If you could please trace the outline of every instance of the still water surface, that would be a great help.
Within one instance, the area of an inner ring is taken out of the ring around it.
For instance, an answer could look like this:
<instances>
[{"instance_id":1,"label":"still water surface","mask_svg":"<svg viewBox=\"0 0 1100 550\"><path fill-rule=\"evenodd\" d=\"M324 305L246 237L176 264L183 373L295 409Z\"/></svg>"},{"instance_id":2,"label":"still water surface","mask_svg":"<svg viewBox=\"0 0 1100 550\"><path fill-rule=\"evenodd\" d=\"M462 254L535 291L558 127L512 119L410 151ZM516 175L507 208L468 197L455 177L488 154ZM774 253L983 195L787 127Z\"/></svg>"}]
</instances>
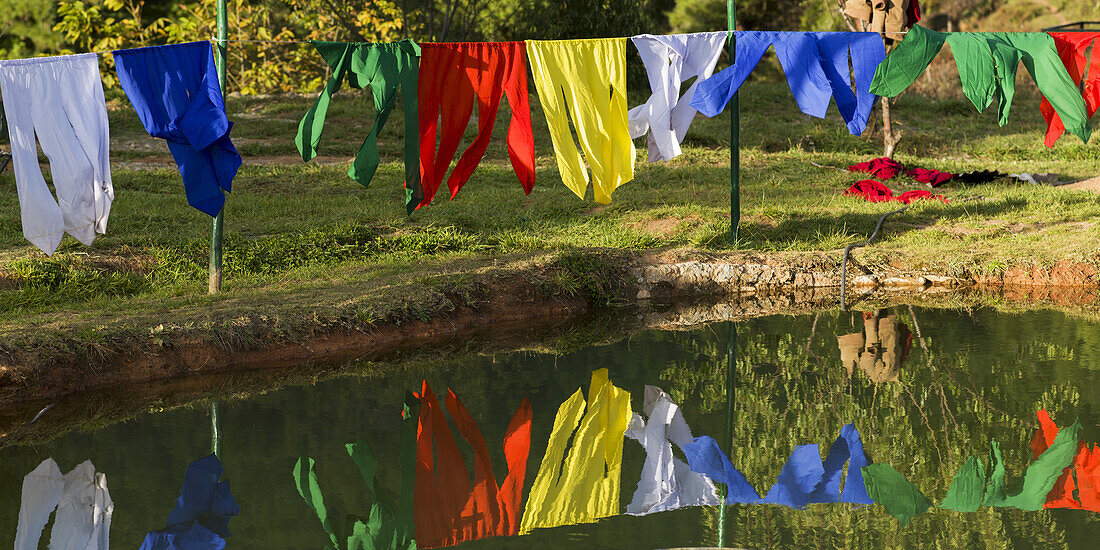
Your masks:
<instances>
[{"instance_id":1,"label":"still water surface","mask_svg":"<svg viewBox=\"0 0 1100 550\"><path fill-rule=\"evenodd\" d=\"M326 504L333 515L367 515L372 504L363 479L345 450L345 443L366 439L379 462L377 482L384 494L401 493L402 401L407 390L419 390L425 377L442 403L449 387L462 401L484 435L498 482L509 472L502 446L507 425L525 398L532 404L531 442L523 493L527 503L560 405L580 388L587 393L593 370L607 367L612 384L630 393L631 411L642 411L645 385L662 387L680 407L694 435L713 436L757 491L766 492L797 445L816 443L826 452L843 425L854 422L870 460L890 464L937 504L967 456L987 457L991 438L1000 442L1010 479L1018 479L1032 459L1029 443L1037 425L1035 412L1044 407L1061 427L1081 419L1083 441L1100 441L1100 323L1045 310L1016 314L900 307L872 314L829 312L805 316L775 316L677 331L644 331L608 344L572 347L569 351L455 355L445 360L368 377L347 376L222 402L218 406L219 455L241 513L231 521L228 548L287 549L325 548L329 540L315 514L297 493L291 473L299 456L313 457ZM1076 510L1027 511L986 507L969 514L933 508L903 527L882 505L812 504L802 511L774 505L697 506L643 516L617 515L594 522L540 529L521 536L487 538L462 544L467 548L648 548L696 546L872 548L907 546L1051 548L1094 548L1100 534L1100 513ZM210 453L212 438L210 409L200 406L153 413L92 431L67 433L47 443L0 448L0 548L10 545L18 519L22 477L49 456L66 472L88 458L105 474L115 508L109 537L114 548L138 548L148 531L162 528L174 505L188 464ZM637 441L623 441L619 512L624 511L639 481L646 452ZM451 428L471 472L474 452ZM730 365L730 341L735 330L734 363Z\"/></svg>"}]
</instances>

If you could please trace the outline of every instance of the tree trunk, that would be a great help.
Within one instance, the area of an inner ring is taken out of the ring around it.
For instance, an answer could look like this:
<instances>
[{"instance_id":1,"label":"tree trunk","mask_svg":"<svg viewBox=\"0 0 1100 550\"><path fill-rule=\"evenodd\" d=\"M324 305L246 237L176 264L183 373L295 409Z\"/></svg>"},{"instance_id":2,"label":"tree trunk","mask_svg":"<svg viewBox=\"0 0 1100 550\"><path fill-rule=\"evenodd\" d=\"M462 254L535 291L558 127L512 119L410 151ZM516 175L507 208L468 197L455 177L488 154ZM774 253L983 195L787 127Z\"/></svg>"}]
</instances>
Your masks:
<instances>
[{"instance_id":1,"label":"tree trunk","mask_svg":"<svg viewBox=\"0 0 1100 550\"><path fill-rule=\"evenodd\" d=\"M892 159L897 145L901 138L901 132L895 132L892 127L891 112L891 105L890 98L882 98L883 127L884 141L884 151L883 156Z\"/></svg>"},{"instance_id":2,"label":"tree trunk","mask_svg":"<svg viewBox=\"0 0 1100 550\"><path fill-rule=\"evenodd\" d=\"M896 148L901 139L901 131L895 131L892 125L891 106L891 98L883 97L881 101L883 120L884 157L892 159ZM883 33L882 37L885 47L887 38ZM889 46L886 47L888 53L893 49Z\"/></svg>"}]
</instances>

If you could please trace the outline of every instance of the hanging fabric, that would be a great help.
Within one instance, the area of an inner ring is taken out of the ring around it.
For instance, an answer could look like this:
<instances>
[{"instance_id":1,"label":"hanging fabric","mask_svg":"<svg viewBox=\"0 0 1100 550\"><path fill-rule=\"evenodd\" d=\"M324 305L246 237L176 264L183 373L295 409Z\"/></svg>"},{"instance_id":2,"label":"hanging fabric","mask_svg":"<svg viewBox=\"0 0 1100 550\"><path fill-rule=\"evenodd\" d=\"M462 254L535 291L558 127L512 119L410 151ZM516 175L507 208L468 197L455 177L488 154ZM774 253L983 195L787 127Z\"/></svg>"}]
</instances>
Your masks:
<instances>
[{"instance_id":1,"label":"hanging fabric","mask_svg":"<svg viewBox=\"0 0 1100 550\"><path fill-rule=\"evenodd\" d=\"M295 143L304 161L308 161L316 156L329 105L332 97L341 87L346 79L352 89L370 88L376 113L375 123L365 139L348 173L350 177L365 187L369 185L380 163L377 139L395 104L399 88L404 112L404 128L405 204L408 214L416 209L424 199L418 158L417 103L417 78L420 47L409 39L393 43L375 43L311 42L331 69L332 74L315 103L310 107L301 120Z\"/></svg>"},{"instance_id":2,"label":"hanging fabric","mask_svg":"<svg viewBox=\"0 0 1100 550\"><path fill-rule=\"evenodd\" d=\"M1083 509L1100 512L1100 445L1093 444L1090 448L1085 442L1080 442L1071 466L1063 471L1046 497L1044 508L1060 508ZM1034 459L1038 459L1056 441L1059 430L1045 409L1037 412L1040 425L1031 442Z\"/></svg>"},{"instance_id":3,"label":"hanging fabric","mask_svg":"<svg viewBox=\"0 0 1100 550\"><path fill-rule=\"evenodd\" d=\"M1082 91L1088 117L1092 118L1100 107L1100 32L1056 32L1049 33L1054 40L1057 52L1072 81L1083 87ZM1041 100L1040 110L1048 126L1044 142L1047 147L1052 147L1065 131L1065 126L1060 117L1045 95ZM1092 50L1088 60L1086 60L1086 52L1091 45Z\"/></svg>"},{"instance_id":4,"label":"hanging fabric","mask_svg":"<svg viewBox=\"0 0 1100 550\"><path fill-rule=\"evenodd\" d=\"M692 439L691 431L680 409L662 389L646 385L643 409L648 421L635 412L629 422L625 435L639 442L645 450L646 456L639 482L626 512L633 515L643 515L690 506L716 505L721 502L714 484L703 474L691 471L686 463L674 456L672 443L683 451Z\"/></svg>"},{"instance_id":5,"label":"hanging fabric","mask_svg":"<svg viewBox=\"0 0 1100 550\"><path fill-rule=\"evenodd\" d=\"M109 134L107 114L96 53L67 56L0 61L0 87L7 121L24 237L49 256L55 252L66 232L84 244L91 245L97 233L104 234L114 194L109 163ZM38 143L49 160L55 197L42 175L38 159Z\"/></svg>"},{"instance_id":6,"label":"hanging fabric","mask_svg":"<svg viewBox=\"0 0 1100 550\"><path fill-rule=\"evenodd\" d=\"M608 369L593 371L586 408L584 396L580 388L559 407L543 459L527 500L522 519L520 533L525 534L536 528L544 528L588 522L618 514L624 432L631 414L629 393L613 385L608 378ZM566 452L569 441L573 444Z\"/></svg>"},{"instance_id":7,"label":"hanging fabric","mask_svg":"<svg viewBox=\"0 0 1100 550\"><path fill-rule=\"evenodd\" d=\"M63 476L58 465L52 458L47 458L23 479L21 501L14 545L15 550L38 550L42 532L53 512L54 518L49 545L52 550L104 550L108 548L110 527L114 506L107 489L105 474L97 473L91 461L84 462Z\"/></svg>"},{"instance_id":8,"label":"hanging fabric","mask_svg":"<svg viewBox=\"0 0 1100 550\"><path fill-rule=\"evenodd\" d=\"M690 103L698 84L711 76L728 40L728 31L664 35L639 35L631 38L645 66L652 93L647 102L627 111L631 138L637 138L648 134L648 162L668 161L681 154L680 146L697 111ZM681 84L693 78L696 81L680 96Z\"/></svg>"},{"instance_id":9,"label":"hanging fabric","mask_svg":"<svg viewBox=\"0 0 1100 550\"><path fill-rule=\"evenodd\" d=\"M1040 90L1047 98L1070 132L1087 143L1090 133L1084 100L1058 56L1053 37L1044 33L941 33L915 25L902 41L877 68L871 87L871 92L884 97L894 97L910 86L936 56L945 42L950 46L957 65L964 93L981 113L997 99L998 121L1001 126L1006 125L1014 93L1017 68L1021 60Z\"/></svg>"},{"instance_id":10,"label":"hanging fabric","mask_svg":"<svg viewBox=\"0 0 1100 550\"><path fill-rule=\"evenodd\" d=\"M713 117L721 112L758 64L768 47L773 47L785 74L791 91L801 111L817 118L824 118L831 99L835 99L837 107L851 134L860 135L865 129L876 98L869 90L875 69L885 57L885 48L878 34L860 32L802 32L736 31L735 64L700 83L690 104L707 117ZM852 82L852 74L855 78L855 93Z\"/></svg>"},{"instance_id":11,"label":"hanging fabric","mask_svg":"<svg viewBox=\"0 0 1100 550\"><path fill-rule=\"evenodd\" d=\"M529 195L535 182L533 129L531 125L524 42L475 43L422 43L418 82L419 110L420 169L424 197L418 207L429 204L433 199L457 151L461 139L469 123L475 101L478 108L478 135L463 153L447 181L451 200L470 177L486 152L503 95L507 97L512 113L507 140L509 156L514 170L525 192ZM438 153L436 149L437 130L439 135Z\"/></svg>"},{"instance_id":12,"label":"hanging fabric","mask_svg":"<svg viewBox=\"0 0 1100 550\"><path fill-rule=\"evenodd\" d=\"M211 216L217 216L225 202L224 193L231 192L231 184L242 163L242 159L229 138L233 123L228 120L211 44L204 41L180 44L114 51L113 55L120 84L147 132L155 138L165 139L182 177L189 205Z\"/></svg>"},{"instance_id":13,"label":"hanging fabric","mask_svg":"<svg viewBox=\"0 0 1100 550\"><path fill-rule=\"evenodd\" d=\"M635 150L630 134L627 115L625 66L626 38L538 41L527 41L526 45L538 96L548 123L562 182L583 200L589 181L585 160L592 173L594 198L597 203L609 204L614 190L633 179ZM570 121L576 129L577 139L584 154L582 158L570 130Z\"/></svg>"},{"instance_id":14,"label":"hanging fabric","mask_svg":"<svg viewBox=\"0 0 1100 550\"><path fill-rule=\"evenodd\" d=\"M147 533L139 550L203 550L213 548L225 548L225 538L230 536L228 525L231 518L240 514L240 509L231 493L229 481L219 481L225 470L216 456L212 454L189 464L186 470L180 495L174 509L170 512L164 529Z\"/></svg>"},{"instance_id":15,"label":"hanging fabric","mask_svg":"<svg viewBox=\"0 0 1100 550\"><path fill-rule=\"evenodd\" d=\"M503 443L508 472L502 484L497 484L485 439L473 418L455 394L449 390L446 399L447 408L459 432L474 451L474 484L470 487L470 476L437 399L425 379L419 395L420 407L417 432L415 499L416 541L419 548L435 548L495 536L510 536L518 534L520 521L519 513L530 443L532 408L524 398L509 424Z\"/></svg>"},{"instance_id":16,"label":"hanging fabric","mask_svg":"<svg viewBox=\"0 0 1100 550\"><path fill-rule=\"evenodd\" d=\"M413 500L416 441L416 418L419 413L419 400L410 392L406 392L402 414L400 468L401 480L396 513L382 503L377 478L378 461L366 440L361 439L344 447L367 485L367 492L372 501L368 515L360 517L352 514L343 515L331 512L325 505L313 459L303 456L298 459L292 473L298 493L318 517L334 548L338 550L374 549L379 550L416 550L417 544L413 537L414 533Z\"/></svg>"}]
</instances>

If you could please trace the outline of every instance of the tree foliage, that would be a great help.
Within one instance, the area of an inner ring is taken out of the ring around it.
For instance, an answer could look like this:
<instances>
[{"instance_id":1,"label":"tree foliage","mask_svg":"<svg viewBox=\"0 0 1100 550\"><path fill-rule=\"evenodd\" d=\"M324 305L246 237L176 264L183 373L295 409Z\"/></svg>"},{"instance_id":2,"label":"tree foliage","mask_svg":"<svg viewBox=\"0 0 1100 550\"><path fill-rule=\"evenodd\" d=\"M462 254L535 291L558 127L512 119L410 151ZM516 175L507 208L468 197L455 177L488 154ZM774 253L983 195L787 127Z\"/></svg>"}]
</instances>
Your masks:
<instances>
[{"instance_id":1,"label":"tree foliage","mask_svg":"<svg viewBox=\"0 0 1100 550\"><path fill-rule=\"evenodd\" d=\"M56 15L52 0L5 0L3 14L4 22L0 23L0 58L15 58L33 55L38 52L55 50L60 44L59 37L51 31Z\"/></svg>"}]
</instances>

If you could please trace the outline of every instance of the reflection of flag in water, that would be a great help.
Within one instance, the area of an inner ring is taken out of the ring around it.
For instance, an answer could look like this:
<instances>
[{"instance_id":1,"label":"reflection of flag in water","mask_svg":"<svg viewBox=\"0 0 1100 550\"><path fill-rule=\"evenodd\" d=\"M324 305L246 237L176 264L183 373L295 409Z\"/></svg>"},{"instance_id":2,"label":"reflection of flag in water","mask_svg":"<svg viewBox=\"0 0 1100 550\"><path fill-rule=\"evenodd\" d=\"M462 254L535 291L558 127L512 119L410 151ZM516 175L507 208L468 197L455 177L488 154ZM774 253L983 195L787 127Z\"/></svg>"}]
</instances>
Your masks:
<instances>
[{"instance_id":1,"label":"reflection of flag in water","mask_svg":"<svg viewBox=\"0 0 1100 550\"><path fill-rule=\"evenodd\" d=\"M228 523L231 518L239 514L240 510L231 493L228 481L219 481L225 470L216 456L212 454L187 465L182 489L175 508L170 512L165 529L148 533L139 550L207 550L224 548L226 544L225 538L229 536Z\"/></svg>"},{"instance_id":2,"label":"reflection of flag in water","mask_svg":"<svg viewBox=\"0 0 1100 550\"><path fill-rule=\"evenodd\" d=\"M383 503L375 480L378 463L370 447L365 440L347 444L345 448L367 483L368 493L373 499L369 514L366 518L347 515L346 520L339 515L330 513L324 502L315 470L315 463L310 457L300 457L294 468L293 475L298 492L319 518L334 547L338 550L365 549L414 550L418 547L413 539L412 496L413 490L413 462L416 443L412 420L420 404L407 393L402 417L404 421L400 464L401 474L401 493L398 498L397 515L392 512L393 507Z\"/></svg>"},{"instance_id":3,"label":"reflection of flag in water","mask_svg":"<svg viewBox=\"0 0 1100 550\"><path fill-rule=\"evenodd\" d=\"M1012 507L1035 512L1044 508L1082 508L1100 511L1100 497L1097 492L1100 470L1096 446L1091 452L1079 440L1080 422L1059 430L1046 412L1041 410L1038 414L1041 426L1031 443L1035 459L1025 471L1019 492L1009 496L1006 491L1006 472L999 443L991 440L988 478L981 460L969 456L954 478L940 507L946 509L970 512L976 511L980 506ZM923 512L927 507L912 507L907 504L915 494L926 500L913 485L891 468L875 465L863 469L868 490L875 502L884 505L890 513L906 523L911 516ZM1079 501L1072 493L1077 485Z\"/></svg>"},{"instance_id":4,"label":"reflection of flag in water","mask_svg":"<svg viewBox=\"0 0 1100 550\"><path fill-rule=\"evenodd\" d=\"M1046 497L1044 508L1061 508L1084 509L1100 512L1100 446L1095 444L1090 448L1085 442L1080 442L1072 464L1064 470ZM1045 409L1037 412L1040 423L1040 429L1036 431L1031 443L1034 456L1037 459L1054 444L1060 431Z\"/></svg>"},{"instance_id":5,"label":"reflection of flag in water","mask_svg":"<svg viewBox=\"0 0 1100 550\"><path fill-rule=\"evenodd\" d=\"M113 503L106 485L105 474L96 472L93 463L88 459L63 476L54 458L48 458L23 478L19 516L14 544L15 550L37 550L43 530L53 513L54 517L49 546L53 549L80 548L107 548L113 508Z\"/></svg>"},{"instance_id":6,"label":"reflection of flag in water","mask_svg":"<svg viewBox=\"0 0 1100 550\"><path fill-rule=\"evenodd\" d=\"M679 408L662 389L646 385L643 410L648 419L648 423L638 414L633 414L625 435L638 441L645 448L646 456L638 486L631 502L627 507L627 514L641 515L680 508L686 506L715 505L720 503L715 486L705 475L691 471L687 464L673 455L673 442L682 450L692 441L691 431Z\"/></svg>"},{"instance_id":7,"label":"reflection of flag in water","mask_svg":"<svg viewBox=\"0 0 1100 550\"><path fill-rule=\"evenodd\" d=\"M866 504L872 503L865 490L861 468L868 464L859 434L852 423L842 428L839 436L834 442L823 464L817 444L796 446L765 498L760 498L741 472L736 469L714 439L708 436L697 437L684 449L691 469L706 475L715 481L726 485L727 495L726 504L779 504L794 508L802 508L811 503L844 502ZM841 492L841 478L845 462L849 464L848 475Z\"/></svg>"},{"instance_id":8,"label":"reflection of flag in water","mask_svg":"<svg viewBox=\"0 0 1100 550\"><path fill-rule=\"evenodd\" d=\"M508 473L501 485L497 484L485 439L473 418L454 393L448 390L446 406L459 432L474 450L474 486L470 487L468 470L436 397L425 380L419 395L420 407L417 432L415 499L416 538L419 548L432 548L490 537L516 535L519 529L519 514L530 446L532 410L529 402L524 399L508 425L503 444Z\"/></svg>"},{"instance_id":9,"label":"reflection of flag in water","mask_svg":"<svg viewBox=\"0 0 1100 550\"><path fill-rule=\"evenodd\" d=\"M580 388L559 407L544 457L530 493L523 515L521 533L527 533L532 529L587 522L619 513L619 498L624 434L630 414L630 394L610 383L607 368L593 371L587 405ZM571 436L573 443L566 456L566 448Z\"/></svg>"}]
</instances>

